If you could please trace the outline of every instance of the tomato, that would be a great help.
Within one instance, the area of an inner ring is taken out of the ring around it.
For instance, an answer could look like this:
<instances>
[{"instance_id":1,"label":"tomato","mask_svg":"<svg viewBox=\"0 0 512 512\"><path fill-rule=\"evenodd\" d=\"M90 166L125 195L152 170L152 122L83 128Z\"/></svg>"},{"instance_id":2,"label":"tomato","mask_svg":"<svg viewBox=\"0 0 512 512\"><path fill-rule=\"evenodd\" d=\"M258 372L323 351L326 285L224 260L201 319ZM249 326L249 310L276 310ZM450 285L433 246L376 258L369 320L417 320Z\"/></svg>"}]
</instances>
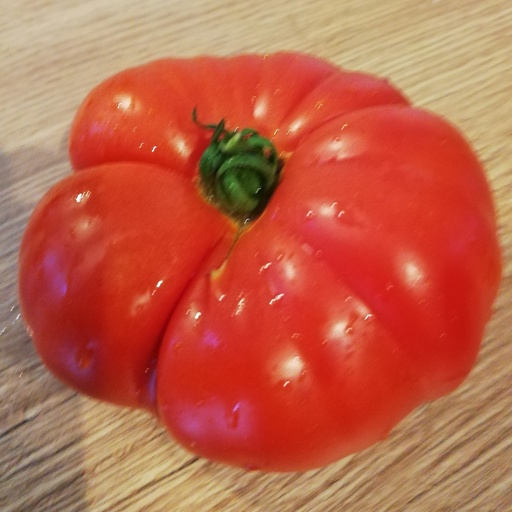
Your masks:
<instances>
[{"instance_id":1,"label":"tomato","mask_svg":"<svg viewBox=\"0 0 512 512\"><path fill-rule=\"evenodd\" d=\"M55 185L38 204L28 224L20 250L19 285L22 314L42 360L58 378L83 393L124 406L143 407L157 415L180 444L199 455L246 468L280 471L304 470L324 465L383 440L394 426L420 404L451 392L463 381L475 363L500 280L500 253L491 193L479 160L458 130L438 116L415 107L387 81L361 73L347 71L305 54L279 54L165 59L120 72L93 89L78 110L71 129L70 156L75 172Z\"/></svg>"}]
</instances>

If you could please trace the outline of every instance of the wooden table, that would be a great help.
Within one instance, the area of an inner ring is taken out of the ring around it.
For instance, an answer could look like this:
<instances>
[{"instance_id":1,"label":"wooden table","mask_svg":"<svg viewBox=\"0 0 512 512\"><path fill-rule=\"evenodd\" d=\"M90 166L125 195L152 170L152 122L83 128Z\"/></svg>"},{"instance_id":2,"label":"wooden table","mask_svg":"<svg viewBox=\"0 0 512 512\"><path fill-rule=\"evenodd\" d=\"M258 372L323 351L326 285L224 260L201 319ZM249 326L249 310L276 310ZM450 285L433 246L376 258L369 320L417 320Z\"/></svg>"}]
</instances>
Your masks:
<instances>
[{"instance_id":1,"label":"wooden table","mask_svg":"<svg viewBox=\"0 0 512 512\"><path fill-rule=\"evenodd\" d=\"M512 133L512 2L505 0L348 0L288 1L148 0L144 2L112 0L5 0L0 11L0 195L1 199L0 322L0 509L4 511L423 511L512 511L512 370L511 321ZM265 474L241 471L194 458L173 443L157 422L143 413L124 410L79 396L56 381L41 365L21 322L16 293L16 265L18 244L30 211L47 188L70 171L66 150L67 131L76 107L90 88L117 70L162 56L190 56L203 53L271 52L284 48L314 53L347 67L390 77L415 103L446 116L462 129L483 160L496 198L504 256L504 278L476 369L454 394L418 409L395 429L388 440L326 468L302 474Z\"/></svg>"}]
</instances>

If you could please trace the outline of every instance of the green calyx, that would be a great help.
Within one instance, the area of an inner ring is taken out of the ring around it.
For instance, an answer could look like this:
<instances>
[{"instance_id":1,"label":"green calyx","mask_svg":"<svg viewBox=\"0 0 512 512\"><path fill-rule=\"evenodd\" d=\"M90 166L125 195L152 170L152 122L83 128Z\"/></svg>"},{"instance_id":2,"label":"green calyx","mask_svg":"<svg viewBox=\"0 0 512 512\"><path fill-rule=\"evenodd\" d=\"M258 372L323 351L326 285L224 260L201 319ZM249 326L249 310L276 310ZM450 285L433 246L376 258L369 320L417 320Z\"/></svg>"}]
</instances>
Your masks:
<instances>
[{"instance_id":1,"label":"green calyx","mask_svg":"<svg viewBox=\"0 0 512 512\"><path fill-rule=\"evenodd\" d=\"M278 183L281 166L276 150L271 142L252 129L246 129L231 131L225 130L225 121L221 120L218 124L202 125L197 120L195 108L192 115L194 123L202 128L214 131L210 143L199 160L200 184L203 194L218 208L238 222L244 223L253 220L263 212Z\"/></svg>"}]
</instances>

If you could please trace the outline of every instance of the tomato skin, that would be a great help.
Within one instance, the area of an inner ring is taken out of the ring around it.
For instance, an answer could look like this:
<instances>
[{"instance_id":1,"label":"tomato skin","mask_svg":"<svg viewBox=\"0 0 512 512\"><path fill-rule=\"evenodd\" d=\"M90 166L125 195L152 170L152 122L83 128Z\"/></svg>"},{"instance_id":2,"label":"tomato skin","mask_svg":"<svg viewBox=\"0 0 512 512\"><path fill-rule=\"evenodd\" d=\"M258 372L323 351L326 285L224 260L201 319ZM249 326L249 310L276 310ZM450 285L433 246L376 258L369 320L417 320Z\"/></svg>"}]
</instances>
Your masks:
<instances>
[{"instance_id":1,"label":"tomato skin","mask_svg":"<svg viewBox=\"0 0 512 512\"><path fill-rule=\"evenodd\" d=\"M255 469L300 470L323 465L384 438L395 423L423 400L416 376L409 371L406 359L395 348L395 341L364 304L311 248L295 236L284 232L266 216L236 245L229 257L229 264L212 272L202 272L203 278L190 287L174 314L164 337L157 370L157 396L161 416L175 437L192 450L207 457Z\"/></svg>"},{"instance_id":2,"label":"tomato skin","mask_svg":"<svg viewBox=\"0 0 512 512\"><path fill-rule=\"evenodd\" d=\"M124 405L154 408L153 374L159 341L170 311L193 276L199 262L219 242L232 239L232 226L191 190L183 179L176 179L160 168L146 164L128 164L103 165L66 178L49 191L35 210L27 227L20 251L20 291L22 310L37 349L46 365L67 384L90 395ZM180 223L169 222L167 211L181 219Z\"/></svg>"},{"instance_id":3,"label":"tomato skin","mask_svg":"<svg viewBox=\"0 0 512 512\"><path fill-rule=\"evenodd\" d=\"M304 470L325 465L385 438L389 431L417 406L456 389L474 365L500 280L501 265L492 197L479 160L455 128L437 116L411 106L403 94L383 79L341 69L309 56L293 53L280 54L166 59L121 72L94 88L77 111L70 134L70 159L77 172L53 187L38 205L28 225L20 251L20 299L22 313L42 360L57 377L81 392L121 405L147 408L157 415L180 443L201 456L247 468L280 471ZM251 127L272 140L283 162L279 184L262 215L242 229L208 202L198 187L198 163L212 134L200 124L217 123L223 118L230 130ZM199 124L191 118L195 107Z\"/></svg>"},{"instance_id":4,"label":"tomato skin","mask_svg":"<svg viewBox=\"0 0 512 512\"><path fill-rule=\"evenodd\" d=\"M301 233L304 241L322 252L325 259L363 299L404 345L425 384L427 398L433 399L454 389L466 376L475 362L482 334L495 294L500 272L499 251L496 245L496 229L490 193L477 159L464 139L444 121L424 111L408 108L376 107L344 116L341 122L328 123L299 148L288 162L289 184L277 191L274 201L280 208L273 215L290 230Z\"/></svg>"},{"instance_id":5,"label":"tomato skin","mask_svg":"<svg viewBox=\"0 0 512 512\"><path fill-rule=\"evenodd\" d=\"M208 144L210 134L193 124L191 113L195 107L202 122L226 120L229 129L251 127L274 140L280 151L287 152L293 150L304 135L330 117L356 108L382 104L408 104L404 96L386 81L363 73L343 71L323 61L300 54L281 53L268 58L257 55L245 55L229 58L201 57L193 59L166 59L154 62L116 74L92 90L80 106L72 125L69 144L71 161L76 170L103 163L129 160L159 164L195 177L197 161Z\"/></svg>"}]
</instances>

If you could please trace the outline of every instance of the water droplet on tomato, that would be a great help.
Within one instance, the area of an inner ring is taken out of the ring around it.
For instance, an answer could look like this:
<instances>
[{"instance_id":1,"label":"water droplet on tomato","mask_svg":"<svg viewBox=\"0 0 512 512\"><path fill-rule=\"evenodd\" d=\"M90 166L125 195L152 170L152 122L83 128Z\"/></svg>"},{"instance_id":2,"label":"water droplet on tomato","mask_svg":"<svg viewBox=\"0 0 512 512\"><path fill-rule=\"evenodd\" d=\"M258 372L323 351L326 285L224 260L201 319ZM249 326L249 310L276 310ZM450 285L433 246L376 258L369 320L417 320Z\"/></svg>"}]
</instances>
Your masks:
<instances>
[{"instance_id":1,"label":"water droplet on tomato","mask_svg":"<svg viewBox=\"0 0 512 512\"><path fill-rule=\"evenodd\" d=\"M238 402L233 408L229 414L227 423L230 428L235 429L238 427L240 416L240 402Z\"/></svg>"},{"instance_id":2,"label":"water droplet on tomato","mask_svg":"<svg viewBox=\"0 0 512 512\"><path fill-rule=\"evenodd\" d=\"M279 293L269 301L269 305L273 305L282 299L285 295L284 293Z\"/></svg>"},{"instance_id":3,"label":"water droplet on tomato","mask_svg":"<svg viewBox=\"0 0 512 512\"><path fill-rule=\"evenodd\" d=\"M272 263L273 262L267 262L267 263L261 266L259 272L260 274L267 270L271 267Z\"/></svg>"},{"instance_id":4,"label":"water droplet on tomato","mask_svg":"<svg viewBox=\"0 0 512 512\"><path fill-rule=\"evenodd\" d=\"M77 365L80 370L85 370L90 367L94 357L94 345L92 341L89 341L80 347L78 349L75 356L75 361Z\"/></svg>"},{"instance_id":5,"label":"water droplet on tomato","mask_svg":"<svg viewBox=\"0 0 512 512\"><path fill-rule=\"evenodd\" d=\"M115 108L124 112L133 111L135 107L135 102L133 97L128 94L120 94L114 98L114 106Z\"/></svg>"},{"instance_id":6,"label":"water droplet on tomato","mask_svg":"<svg viewBox=\"0 0 512 512\"><path fill-rule=\"evenodd\" d=\"M83 204L87 202L91 195L91 191L87 190L84 190L75 196L75 199L76 203Z\"/></svg>"}]
</instances>

